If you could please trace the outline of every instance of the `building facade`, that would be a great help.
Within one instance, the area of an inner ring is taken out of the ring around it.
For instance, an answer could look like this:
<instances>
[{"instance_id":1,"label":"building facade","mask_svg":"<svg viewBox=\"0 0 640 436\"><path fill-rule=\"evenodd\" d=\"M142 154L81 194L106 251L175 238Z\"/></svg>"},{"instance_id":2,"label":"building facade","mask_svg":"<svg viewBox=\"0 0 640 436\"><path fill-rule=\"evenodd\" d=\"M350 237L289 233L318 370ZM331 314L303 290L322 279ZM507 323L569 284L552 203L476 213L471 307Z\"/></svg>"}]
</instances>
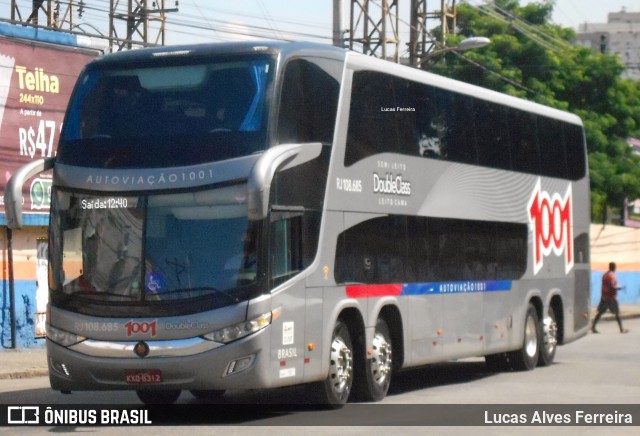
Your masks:
<instances>
[{"instance_id":1,"label":"building facade","mask_svg":"<svg viewBox=\"0 0 640 436\"><path fill-rule=\"evenodd\" d=\"M577 37L578 43L584 46L608 55L618 55L626 70L624 75L629 78L640 79L640 12L628 12L624 9L619 12L609 13L607 23L584 23L579 26Z\"/></svg>"}]
</instances>

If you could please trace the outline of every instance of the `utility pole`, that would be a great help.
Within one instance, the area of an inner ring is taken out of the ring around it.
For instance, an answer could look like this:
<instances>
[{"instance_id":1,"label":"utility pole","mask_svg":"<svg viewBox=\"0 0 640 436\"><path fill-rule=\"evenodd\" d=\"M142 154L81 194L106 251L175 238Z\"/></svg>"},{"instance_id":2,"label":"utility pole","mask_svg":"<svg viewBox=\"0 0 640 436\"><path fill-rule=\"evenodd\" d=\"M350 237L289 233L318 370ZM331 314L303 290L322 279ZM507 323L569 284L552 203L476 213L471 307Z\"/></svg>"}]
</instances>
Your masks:
<instances>
[{"instance_id":1,"label":"utility pole","mask_svg":"<svg viewBox=\"0 0 640 436\"><path fill-rule=\"evenodd\" d=\"M119 51L125 49L130 49L135 45L144 46L165 44L165 22L166 14L170 12L177 12L179 1L175 0L175 8L165 8L165 0L110 0L109 21L109 43L111 51ZM87 8L87 0L11 0L11 22L71 32L78 32L83 23L74 22L76 14L80 19ZM100 33L93 25L87 25Z\"/></svg>"},{"instance_id":2,"label":"utility pole","mask_svg":"<svg viewBox=\"0 0 640 436\"><path fill-rule=\"evenodd\" d=\"M457 31L456 27L457 25L456 21L457 9L456 0L441 0L441 8L440 12L441 28L440 41L443 47L446 45L446 35L450 33L455 35Z\"/></svg>"},{"instance_id":3,"label":"utility pole","mask_svg":"<svg viewBox=\"0 0 640 436\"><path fill-rule=\"evenodd\" d=\"M427 0L411 0L410 36L409 49L410 66L419 67L423 62L436 47L445 48L446 44L446 35L450 33L456 34L456 0L440 0L440 10L429 12ZM427 22L430 20L436 20L440 22L440 31L437 39L429 33Z\"/></svg>"},{"instance_id":4,"label":"utility pole","mask_svg":"<svg viewBox=\"0 0 640 436\"><path fill-rule=\"evenodd\" d=\"M73 31L75 26L74 19L74 12L81 16L86 5L86 1L70 0L63 1L57 0L35 0L27 1L11 0L11 18L12 22L46 27L55 30L64 30ZM46 17L46 22L40 23L40 16ZM26 2L30 6L25 6Z\"/></svg>"},{"instance_id":5,"label":"utility pole","mask_svg":"<svg viewBox=\"0 0 640 436\"><path fill-rule=\"evenodd\" d=\"M399 33L398 0L381 0L375 3L370 0L351 0L351 7L349 35L349 47L352 51L359 46L364 54L399 62ZM388 52L388 46L392 48Z\"/></svg>"},{"instance_id":6,"label":"utility pole","mask_svg":"<svg viewBox=\"0 0 640 436\"><path fill-rule=\"evenodd\" d=\"M175 7L170 9L165 8L165 0L110 0L109 27L109 38L111 51L119 51L125 49L131 49L134 44L144 46L165 44L165 28L166 12L177 12L179 2L175 0ZM116 24L124 21L124 30ZM157 32L155 38L151 37L151 32Z\"/></svg>"},{"instance_id":7,"label":"utility pole","mask_svg":"<svg viewBox=\"0 0 640 436\"><path fill-rule=\"evenodd\" d=\"M434 42L431 38L427 29L427 22L430 17L427 7L427 0L411 0L410 11L410 31L409 54L409 62L410 66L417 67L420 65L422 60L432 49Z\"/></svg>"},{"instance_id":8,"label":"utility pole","mask_svg":"<svg viewBox=\"0 0 640 436\"><path fill-rule=\"evenodd\" d=\"M333 45L337 47L344 48L344 35L345 31L342 27L342 0L333 0Z\"/></svg>"},{"instance_id":9,"label":"utility pole","mask_svg":"<svg viewBox=\"0 0 640 436\"><path fill-rule=\"evenodd\" d=\"M365 54L399 62L399 0L351 0L350 17L350 24L348 36L348 49L357 50ZM409 65L419 67L435 48L441 49L445 47L447 34L456 32L456 6L457 0L431 0L437 5L430 11L427 0L410 0L410 18ZM342 39L341 30L341 0L334 0L333 6L334 10L334 45L340 46ZM433 23L432 27L439 23L437 38L430 33L428 22Z\"/></svg>"}]
</instances>

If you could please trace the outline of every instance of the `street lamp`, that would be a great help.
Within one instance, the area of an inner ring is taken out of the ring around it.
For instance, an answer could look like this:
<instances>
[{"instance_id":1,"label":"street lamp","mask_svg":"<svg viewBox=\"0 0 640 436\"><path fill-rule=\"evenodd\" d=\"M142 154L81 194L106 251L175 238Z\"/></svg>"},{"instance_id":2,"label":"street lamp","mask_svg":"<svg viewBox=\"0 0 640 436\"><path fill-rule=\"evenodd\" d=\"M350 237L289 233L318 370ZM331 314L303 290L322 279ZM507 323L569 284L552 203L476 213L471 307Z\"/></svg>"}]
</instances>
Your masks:
<instances>
[{"instance_id":1,"label":"street lamp","mask_svg":"<svg viewBox=\"0 0 640 436\"><path fill-rule=\"evenodd\" d=\"M435 57L450 52L455 51L460 52L483 47L489 44L492 41L486 37L471 37L463 40L456 46L443 48L432 52L427 54L427 56L419 62L418 67L420 67L425 63L431 60Z\"/></svg>"},{"instance_id":2,"label":"street lamp","mask_svg":"<svg viewBox=\"0 0 640 436\"><path fill-rule=\"evenodd\" d=\"M464 51L483 47L489 44L492 41L486 37L471 37L463 40L455 47L452 48L456 51Z\"/></svg>"}]
</instances>

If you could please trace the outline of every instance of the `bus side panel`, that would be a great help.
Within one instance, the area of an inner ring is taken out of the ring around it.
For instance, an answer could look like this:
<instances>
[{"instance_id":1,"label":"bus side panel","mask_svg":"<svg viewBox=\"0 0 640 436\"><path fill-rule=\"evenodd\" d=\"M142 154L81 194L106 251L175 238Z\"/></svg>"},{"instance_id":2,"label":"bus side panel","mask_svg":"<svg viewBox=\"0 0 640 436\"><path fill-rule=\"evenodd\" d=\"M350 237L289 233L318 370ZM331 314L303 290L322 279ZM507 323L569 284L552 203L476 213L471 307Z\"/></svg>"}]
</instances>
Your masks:
<instances>
[{"instance_id":1,"label":"bus side panel","mask_svg":"<svg viewBox=\"0 0 640 436\"><path fill-rule=\"evenodd\" d=\"M272 293L272 310L278 314L270 327L271 341L271 349L268 357L270 361L272 386L284 386L302 383L304 374L305 340L305 318L307 310L305 292L305 281L294 279Z\"/></svg>"},{"instance_id":2,"label":"bus side panel","mask_svg":"<svg viewBox=\"0 0 640 436\"><path fill-rule=\"evenodd\" d=\"M484 294L484 311L485 317L484 332L485 354L491 354L506 351L510 349L510 344L513 343L513 322L514 312L522 309L522 302L520 298L517 298L517 294L513 288L507 292L492 292Z\"/></svg>"},{"instance_id":3,"label":"bus side panel","mask_svg":"<svg viewBox=\"0 0 640 436\"><path fill-rule=\"evenodd\" d=\"M447 359L450 359L482 353L484 336L483 331L484 312L483 307L483 293L467 293L465 294L459 294L445 295L443 305L446 316L444 320L443 338L444 342L444 354Z\"/></svg>"},{"instance_id":4,"label":"bus side panel","mask_svg":"<svg viewBox=\"0 0 640 436\"><path fill-rule=\"evenodd\" d=\"M564 344L587 334L589 328L590 306L590 264L591 260L590 253L590 194L588 177L574 184L574 191L575 199L573 203L574 211L574 241L575 263L574 272L575 278L573 318L565 318L565 334L563 338ZM568 325L573 327L570 335Z\"/></svg>"},{"instance_id":5,"label":"bus side panel","mask_svg":"<svg viewBox=\"0 0 640 436\"><path fill-rule=\"evenodd\" d=\"M403 328L410 333L405 338L405 366L412 366L424 364L436 361L442 359L443 349L443 342L441 333L443 325L443 295L431 295L429 296L411 296L405 297L406 302L408 317L403 317L404 323Z\"/></svg>"},{"instance_id":6,"label":"bus side panel","mask_svg":"<svg viewBox=\"0 0 640 436\"><path fill-rule=\"evenodd\" d=\"M588 331L590 319L589 314L590 288L590 273L589 268L576 268L575 273L575 294L572 320L567 319L565 322L565 336L562 341L566 343L584 335ZM566 327L567 323L573 321L573 328L572 335L566 334L567 329Z\"/></svg>"},{"instance_id":7,"label":"bus side panel","mask_svg":"<svg viewBox=\"0 0 640 436\"><path fill-rule=\"evenodd\" d=\"M322 365L323 367L322 351L325 347L323 340L324 323L323 310L323 288L319 287L308 287L306 290L306 304L305 327L304 354L305 358L304 371L304 382L314 382L322 379Z\"/></svg>"}]
</instances>

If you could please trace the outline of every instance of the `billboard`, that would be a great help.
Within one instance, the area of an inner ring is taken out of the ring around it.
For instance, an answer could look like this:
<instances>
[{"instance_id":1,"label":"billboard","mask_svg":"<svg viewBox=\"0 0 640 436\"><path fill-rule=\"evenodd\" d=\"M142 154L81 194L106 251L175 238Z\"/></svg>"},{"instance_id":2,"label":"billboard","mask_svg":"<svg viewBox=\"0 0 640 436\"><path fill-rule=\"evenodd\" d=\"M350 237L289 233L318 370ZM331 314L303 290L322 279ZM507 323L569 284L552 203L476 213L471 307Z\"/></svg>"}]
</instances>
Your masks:
<instances>
[{"instance_id":1,"label":"billboard","mask_svg":"<svg viewBox=\"0 0 640 436\"><path fill-rule=\"evenodd\" d=\"M64 117L64 113L76 80L83 67L100 52L30 40L5 37L0 38L0 213L5 214L4 194L7 182L11 176L19 167L36 159L55 156L57 144ZM23 191L24 213L47 214L49 209L51 181L51 174L37 176L25 184Z\"/></svg>"}]
</instances>

